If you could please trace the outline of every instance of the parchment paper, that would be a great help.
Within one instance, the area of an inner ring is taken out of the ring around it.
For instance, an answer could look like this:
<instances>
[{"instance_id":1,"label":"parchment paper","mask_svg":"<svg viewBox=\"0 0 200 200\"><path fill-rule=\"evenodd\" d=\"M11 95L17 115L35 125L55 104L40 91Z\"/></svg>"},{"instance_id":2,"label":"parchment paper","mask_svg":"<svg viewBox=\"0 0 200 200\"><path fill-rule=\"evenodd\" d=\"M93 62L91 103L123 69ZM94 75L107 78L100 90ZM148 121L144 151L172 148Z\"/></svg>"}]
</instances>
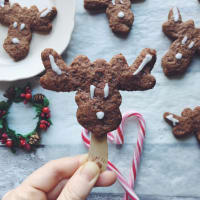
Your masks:
<instances>
[{"instance_id":1,"label":"parchment paper","mask_svg":"<svg viewBox=\"0 0 200 200\"><path fill-rule=\"evenodd\" d=\"M161 31L162 23L167 20L169 9L174 6L178 6L182 14L183 20L194 19L197 26L200 27L200 3L196 0L153 0L137 1L132 4L132 9L135 15L135 20L133 28L127 39L115 36L108 27L108 22L105 14L89 14L83 7L83 0L77 0L76 23L74 32L68 49L64 52L63 56L67 63L70 63L77 55L82 54L86 55L93 61L98 58L102 58L109 60L116 54L123 53L130 65L144 47L156 48L158 59L156 65L152 73L157 78L157 83L154 89L146 92L121 92L123 98L123 102L121 108L122 113L130 110L134 110L143 114L147 124L147 136L145 142L141 165L139 170L135 188L141 199L186 199L191 200L200 198L200 169L199 165L200 159L200 149L195 137L188 138L187 140L181 141L174 138L171 132L171 128L164 122L162 116L165 111L173 112L179 114L184 108L189 107L193 108L200 104L200 59L198 56L194 58L192 63L186 74L182 78L176 79L169 79L164 76L161 66L161 58L168 49L171 42ZM77 107L74 100L75 93L57 93L43 90L38 83L38 78L31 80L34 86L34 93L43 92L51 100L51 105L53 126L47 132L43 134L42 143L46 147L38 149L35 153L27 154L21 151L14 155L4 148L0 147L0 196L10 189L16 186L29 174L35 169L49 160L71 155L87 152L81 141L80 133L81 129L80 125L76 122L76 111ZM127 123L126 132L125 145L119 148L114 145L109 145L109 159L127 176L137 135L137 129L135 124L131 124L131 120ZM12 112L9 120L15 124L15 130L24 131L31 130L34 125L32 118L33 114L31 111L25 114L26 110L21 104L21 112ZM105 189L99 188L92 191L95 193L103 193L111 195L111 192L116 198L114 199L120 199L123 192L118 183L113 186ZM22 123L16 123L16 117L20 118L25 115L30 120L26 121L25 128ZM10 85L6 83L0 83L0 95ZM23 81L16 84L23 84Z\"/></svg>"}]
</instances>

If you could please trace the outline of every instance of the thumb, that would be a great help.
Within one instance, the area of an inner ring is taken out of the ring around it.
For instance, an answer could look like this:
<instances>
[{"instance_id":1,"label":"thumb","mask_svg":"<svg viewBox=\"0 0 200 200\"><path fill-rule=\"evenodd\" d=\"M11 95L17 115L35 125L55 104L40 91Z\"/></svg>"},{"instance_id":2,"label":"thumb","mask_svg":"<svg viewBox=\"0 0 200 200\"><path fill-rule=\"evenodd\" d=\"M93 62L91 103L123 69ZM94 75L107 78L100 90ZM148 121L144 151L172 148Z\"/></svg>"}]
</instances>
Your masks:
<instances>
[{"instance_id":1,"label":"thumb","mask_svg":"<svg viewBox=\"0 0 200 200\"><path fill-rule=\"evenodd\" d=\"M65 186L57 200L82 200L86 199L90 192L94 186L99 176L100 172L100 170L98 166L93 162L89 161L79 168L75 173L70 179Z\"/></svg>"}]
</instances>

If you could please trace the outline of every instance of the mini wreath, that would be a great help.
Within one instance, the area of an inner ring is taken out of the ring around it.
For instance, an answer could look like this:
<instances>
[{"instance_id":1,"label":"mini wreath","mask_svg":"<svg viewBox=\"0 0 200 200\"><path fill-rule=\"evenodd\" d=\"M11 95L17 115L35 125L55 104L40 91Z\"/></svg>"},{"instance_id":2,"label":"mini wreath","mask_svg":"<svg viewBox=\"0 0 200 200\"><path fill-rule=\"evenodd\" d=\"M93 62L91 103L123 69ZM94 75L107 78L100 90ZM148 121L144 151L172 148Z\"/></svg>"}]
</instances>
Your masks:
<instances>
[{"instance_id":1,"label":"mini wreath","mask_svg":"<svg viewBox=\"0 0 200 200\"><path fill-rule=\"evenodd\" d=\"M41 134L42 131L46 131L51 125L52 123L50 117L49 100L42 94L37 94L33 96L32 95L32 91L30 85L28 85L23 88L13 87L11 87L6 91L4 95L7 99L7 101L1 101L0 104L0 142L9 148L10 148L14 153L16 148L21 148L27 151L31 151L34 147L37 147L40 142ZM28 103L34 107L36 111L36 116L34 117L39 119L38 120L36 127L32 132L25 134L20 134L13 130L9 128L7 117L9 113L9 109L13 103L18 103L20 102L24 102L24 105Z\"/></svg>"}]
</instances>

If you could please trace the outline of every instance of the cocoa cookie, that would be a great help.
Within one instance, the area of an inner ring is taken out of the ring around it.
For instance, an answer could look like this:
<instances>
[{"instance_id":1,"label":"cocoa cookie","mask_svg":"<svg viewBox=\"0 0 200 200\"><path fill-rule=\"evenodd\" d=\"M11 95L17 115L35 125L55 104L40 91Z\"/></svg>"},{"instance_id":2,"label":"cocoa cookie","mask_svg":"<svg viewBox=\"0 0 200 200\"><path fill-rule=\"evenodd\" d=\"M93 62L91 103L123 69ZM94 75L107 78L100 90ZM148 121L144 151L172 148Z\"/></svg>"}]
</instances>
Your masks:
<instances>
[{"instance_id":1,"label":"cocoa cookie","mask_svg":"<svg viewBox=\"0 0 200 200\"><path fill-rule=\"evenodd\" d=\"M174 136L178 138L182 138L190 135L195 134L198 141L200 142L200 107L198 106L193 110L189 108L184 109L180 116L173 114L168 112L164 113L164 118L173 128L173 132Z\"/></svg>"},{"instance_id":2,"label":"cocoa cookie","mask_svg":"<svg viewBox=\"0 0 200 200\"><path fill-rule=\"evenodd\" d=\"M200 42L200 29L196 28L195 27L193 19L185 22L183 22L182 19L180 12L177 8L174 8L169 11L168 21L163 24L163 32L170 38L174 41L170 47L169 51L166 54L162 59L162 64L163 70L166 76L169 76L180 75L184 73L188 67L193 57L198 50L199 52Z\"/></svg>"},{"instance_id":3,"label":"cocoa cookie","mask_svg":"<svg viewBox=\"0 0 200 200\"><path fill-rule=\"evenodd\" d=\"M64 92L77 91L75 99L78 106L77 115L78 122L86 129L99 136L114 130L118 127L121 121L121 113L119 109L122 99L119 90L135 91L140 90L147 90L153 88L156 82L155 78L150 73L156 61L156 51L151 49L144 49L134 63L130 67L128 64L124 56L121 54L114 56L109 63L101 58L92 63L86 56L82 55L76 57L70 66L65 63L60 55L59 55L52 49L45 49L42 53L42 58L46 71L45 75L41 77L40 82L43 88L59 92Z\"/></svg>"},{"instance_id":4,"label":"cocoa cookie","mask_svg":"<svg viewBox=\"0 0 200 200\"><path fill-rule=\"evenodd\" d=\"M48 33L51 31L52 27L51 21L56 17L57 11L55 7L53 7L50 9L44 9L44 10L40 12L36 6L33 6L29 8L25 7L22 8L19 4L16 3L12 5L10 4L9 0L5 0L5 1L2 0L0 4L0 23L9 27L8 31L8 35L4 42L4 48L9 55L16 61L18 61L25 58L27 55L29 51L30 44L32 37L32 32L35 31L44 33Z\"/></svg>"},{"instance_id":5,"label":"cocoa cookie","mask_svg":"<svg viewBox=\"0 0 200 200\"><path fill-rule=\"evenodd\" d=\"M84 0L84 8L90 11L105 11L107 15L109 21L110 27L114 33L125 34L129 33L130 30L132 26L134 20L134 16L132 11L131 10L131 1L129 0Z\"/></svg>"}]
</instances>

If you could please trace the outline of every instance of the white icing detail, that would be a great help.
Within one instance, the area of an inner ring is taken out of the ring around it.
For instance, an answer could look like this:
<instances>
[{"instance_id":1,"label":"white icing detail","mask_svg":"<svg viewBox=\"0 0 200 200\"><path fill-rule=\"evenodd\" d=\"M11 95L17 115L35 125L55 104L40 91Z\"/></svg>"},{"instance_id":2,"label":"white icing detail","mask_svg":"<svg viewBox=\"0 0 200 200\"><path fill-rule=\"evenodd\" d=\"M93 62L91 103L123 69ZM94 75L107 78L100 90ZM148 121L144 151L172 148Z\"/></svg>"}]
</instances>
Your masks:
<instances>
[{"instance_id":1,"label":"white icing detail","mask_svg":"<svg viewBox=\"0 0 200 200\"><path fill-rule=\"evenodd\" d=\"M13 23L13 27L16 28L17 28L18 24L16 21Z\"/></svg>"},{"instance_id":2,"label":"white icing detail","mask_svg":"<svg viewBox=\"0 0 200 200\"><path fill-rule=\"evenodd\" d=\"M0 6L3 7L4 7L5 1L6 0L0 0Z\"/></svg>"},{"instance_id":3,"label":"white icing detail","mask_svg":"<svg viewBox=\"0 0 200 200\"><path fill-rule=\"evenodd\" d=\"M182 45L183 45L187 42L188 38L189 37L185 36L184 37L182 41Z\"/></svg>"},{"instance_id":4,"label":"white icing detail","mask_svg":"<svg viewBox=\"0 0 200 200\"><path fill-rule=\"evenodd\" d=\"M12 38L12 43L16 44L20 44L18 43L20 42L18 38Z\"/></svg>"},{"instance_id":5,"label":"white icing detail","mask_svg":"<svg viewBox=\"0 0 200 200\"><path fill-rule=\"evenodd\" d=\"M181 53L177 53L176 55L176 59L182 59L182 54Z\"/></svg>"},{"instance_id":6,"label":"white icing detail","mask_svg":"<svg viewBox=\"0 0 200 200\"><path fill-rule=\"evenodd\" d=\"M107 98L109 95L109 87L107 82L104 88L104 98Z\"/></svg>"},{"instance_id":7,"label":"white icing detail","mask_svg":"<svg viewBox=\"0 0 200 200\"><path fill-rule=\"evenodd\" d=\"M123 0L120 0L120 3L123 4L124 3Z\"/></svg>"},{"instance_id":8,"label":"white icing detail","mask_svg":"<svg viewBox=\"0 0 200 200\"><path fill-rule=\"evenodd\" d=\"M115 0L112 0L112 4L115 5L116 5L115 2Z\"/></svg>"},{"instance_id":9,"label":"white icing detail","mask_svg":"<svg viewBox=\"0 0 200 200\"><path fill-rule=\"evenodd\" d=\"M53 71L57 73L59 75L63 74L62 73L61 69L59 68L55 62L54 57L51 55L49 55L50 63Z\"/></svg>"},{"instance_id":10,"label":"white icing detail","mask_svg":"<svg viewBox=\"0 0 200 200\"><path fill-rule=\"evenodd\" d=\"M23 22L20 26L20 30L22 31L25 27L25 24Z\"/></svg>"},{"instance_id":11,"label":"white icing detail","mask_svg":"<svg viewBox=\"0 0 200 200\"><path fill-rule=\"evenodd\" d=\"M93 85L90 85L90 96L92 100L94 97L95 88L97 88Z\"/></svg>"},{"instance_id":12,"label":"white icing detail","mask_svg":"<svg viewBox=\"0 0 200 200\"><path fill-rule=\"evenodd\" d=\"M138 74L144 67L144 66L152 60L152 55L148 54L147 54L145 58L144 58L142 62L138 68L133 74L134 75Z\"/></svg>"},{"instance_id":13,"label":"white icing detail","mask_svg":"<svg viewBox=\"0 0 200 200\"><path fill-rule=\"evenodd\" d=\"M173 17L175 22L178 22L179 18L179 13L177 7L174 7L173 10Z\"/></svg>"},{"instance_id":14,"label":"white icing detail","mask_svg":"<svg viewBox=\"0 0 200 200\"><path fill-rule=\"evenodd\" d=\"M104 118L104 112L100 112L102 111L96 113L97 118L101 120L102 119Z\"/></svg>"},{"instance_id":15,"label":"white icing detail","mask_svg":"<svg viewBox=\"0 0 200 200\"><path fill-rule=\"evenodd\" d=\"M50 13L52 9L49 9L49 8L45 10L40 14L41 19L42 17L46 17L49 13L49 11Z\"/></svg>"},{"instance_id":16,"label":"white icing detail","mask_svg":"<svg viewBox=\"0 0 200 200\"><path fill-rule=\"evenodd\" d=\"M195 43L193 41L189 44L188 48L191 49L194 45Z\"/></svg>"},{"instance_id":17,"label":"white icing detail","mask_svg":"<svg viewBox=\"0 0 200 200\"><path fill-rule=\"evenodd\" d=\"M118 14L119 19L120 18L123 18L125 15L123 11L120 11Z\"/></svg>"},{"instance_id":18,"label":"white icing detail","mask_svg":"<svg viewBox=\"0 0 200 200\"><path fill-rule=\"evenodd\" d=\"M179 123L179 120L174 118L172 114L169 115L165 117L173 123L173 127L174 126L178 123Z\"/></svg>"}]
</instances>

